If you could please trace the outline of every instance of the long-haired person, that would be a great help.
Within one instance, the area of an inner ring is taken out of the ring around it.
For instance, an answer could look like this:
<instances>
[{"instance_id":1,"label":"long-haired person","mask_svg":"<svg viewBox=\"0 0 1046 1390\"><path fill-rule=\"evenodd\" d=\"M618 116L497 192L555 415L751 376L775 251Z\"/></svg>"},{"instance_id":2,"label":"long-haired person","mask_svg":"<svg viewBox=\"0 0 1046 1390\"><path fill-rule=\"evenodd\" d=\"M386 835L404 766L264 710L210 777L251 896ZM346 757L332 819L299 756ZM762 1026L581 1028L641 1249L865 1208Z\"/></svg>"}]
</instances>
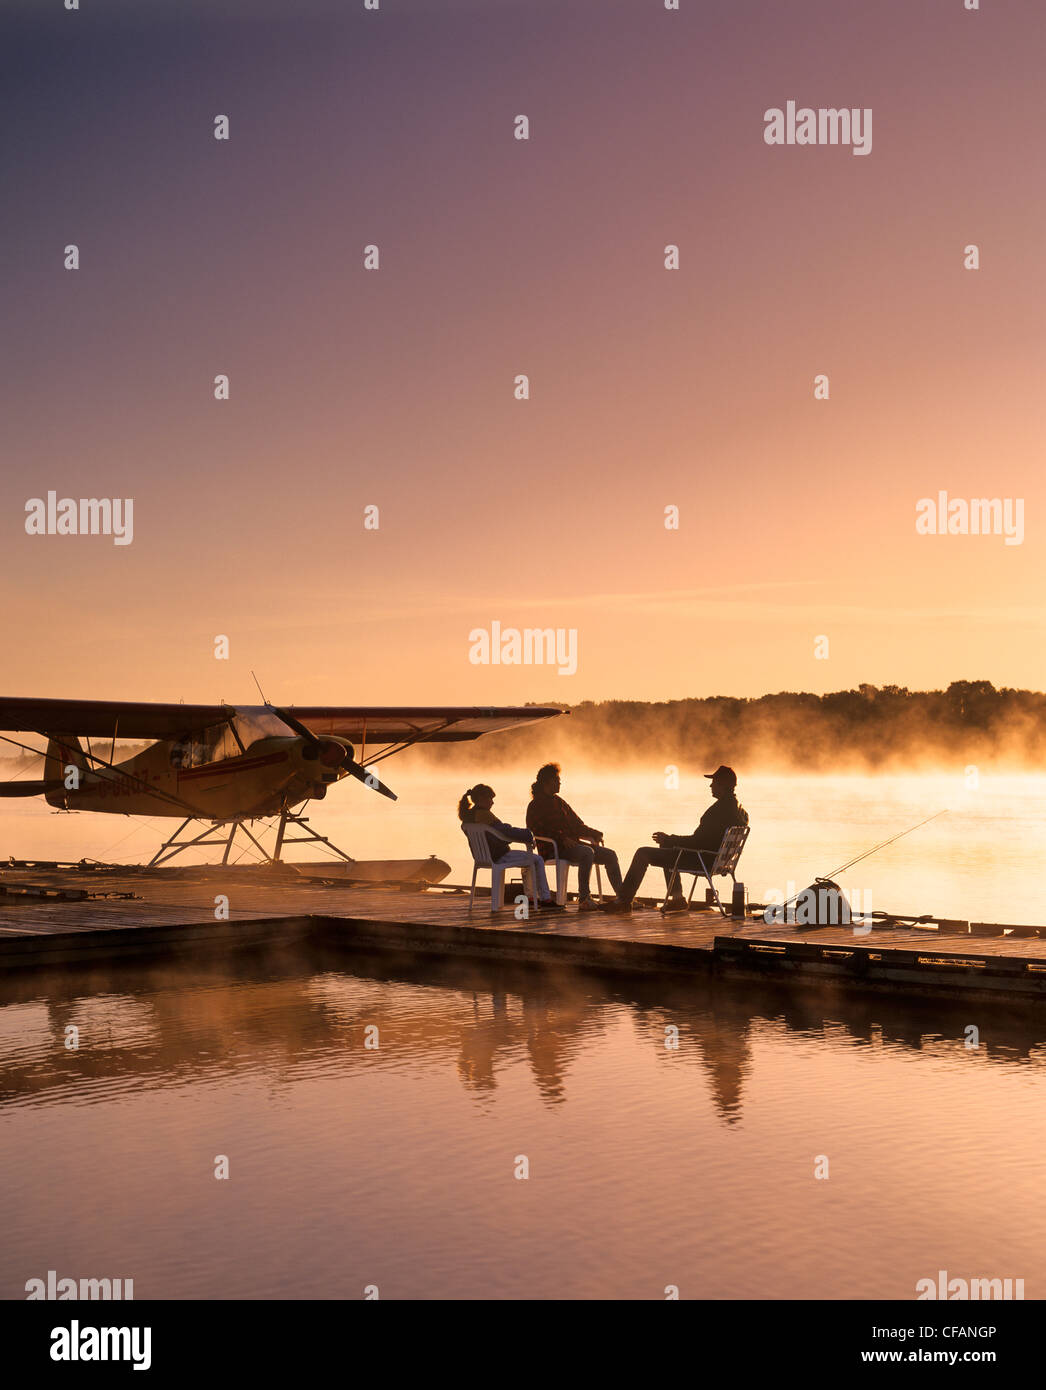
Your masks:
<instances>
[{"instance_id":1,"label":"long-haired person","mask_svg":"<svg viewBox=\"0 0 1046 1390\"><path fill-rule=\"evenodd\" d=\"M541 910L561 912L566 910L552 899L548 886L543 858L534 852L534 835L529 829L513 827L497 819L491 811L496 793L487 784L478 784L465 792L458 804L458 815L463 827L467 824L480 824L490 829L487 838L492 860L500 866L530 868L534 871L538 892L538 906ZM530 847L525 850L511 850L511 842L521 842Z\"/></svg>"},{"instance_id":2,"label":"long-haired person","mask_svg":"<svg viewBox=\"0 0 1046 1390\"><path fill-rule=\"evenodd\" d=\"M603 845L603 833L585 824L559 794L561 786L560 766L550 762L539 769L532 787L532 798L527 811L527 826L536 836L555 841L560 858L578 866L578 885L579 911L596 911L597 905L590 896L590 878L594 862L604 867L619 902L622 894L622 877L616 853ZM540 852L546 857L552 857L552 845L543 844Z\"/></svg>"}]
</instances>

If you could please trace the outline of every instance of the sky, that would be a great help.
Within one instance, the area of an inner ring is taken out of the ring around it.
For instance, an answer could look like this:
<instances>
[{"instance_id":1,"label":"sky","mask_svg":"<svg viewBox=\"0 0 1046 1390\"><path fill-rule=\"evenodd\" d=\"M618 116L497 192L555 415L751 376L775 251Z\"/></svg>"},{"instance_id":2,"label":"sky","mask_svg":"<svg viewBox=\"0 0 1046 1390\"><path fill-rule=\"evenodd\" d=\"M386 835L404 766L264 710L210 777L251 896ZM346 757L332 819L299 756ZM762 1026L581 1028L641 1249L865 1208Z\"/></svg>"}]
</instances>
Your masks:
<instances>
[{"instance_id":1,"label":"sky","mask_svg":"<svg viewBox=\"0 0 1046 1390\"><path fill-rule=\"evenodd\" d=\"M5 695L253 702L252 669L274 702L361 704L575 702L850 688L862 682L935 689L959 678L1043 688L1044 226L1041 113L1046 34L1039 0L923 0L840 6L836 0L682 0L676 13L657 0L382 0L376 12L353 0L156 0L6 1L0 17L0 267L0 574ZM872 108L872 149L766 144L764 112L793 100L801 107ZM133 538L26 534L26 501L47 496L133 499ZM1024 536L917 534L916 503L939 494L1023 500ZM578 669L473 662L471 633L494 625L575 632ZM229 375L229 400L215 400L215 375ZM229 140L213 139L217 115L229 116ZM380 269L364 268L365 246L379 246ZM963 268L967 245L979 247L980 269ZM665 246L679 246L679 269L665 269ZM80 269L64 268L66 246L79 247Z\"/></svg>"}]
</instances>

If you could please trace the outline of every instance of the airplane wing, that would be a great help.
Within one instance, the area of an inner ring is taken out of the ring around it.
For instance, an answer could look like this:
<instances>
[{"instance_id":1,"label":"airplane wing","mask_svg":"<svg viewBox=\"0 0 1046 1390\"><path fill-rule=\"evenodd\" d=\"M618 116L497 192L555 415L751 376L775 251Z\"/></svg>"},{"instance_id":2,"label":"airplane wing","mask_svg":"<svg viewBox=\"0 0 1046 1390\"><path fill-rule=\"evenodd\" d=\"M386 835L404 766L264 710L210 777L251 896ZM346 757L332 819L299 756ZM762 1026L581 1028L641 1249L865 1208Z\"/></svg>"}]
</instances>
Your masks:
<instances>
[{"instance_id":1,"label":"airplane wing","mask_svg":"<svg viewBox=\"0 0 1046 1390\"><path fill-rule=\"evenodd\" d=\"M558 716L564 712L556 707L346 707L287 706L288 712L317 735L337 735L362 746L423 742L469 741L488 733Z\"/></svg>"},{"instance_id":2,"label":"airplane wing","mask_svg":"<svg viewBox=\"0 0 1046 1390\"><path fill-rule=\"evenodd\" d=\"M0 696L0 730L74 734L88 737L138 739L162 739L177 738L231 718L236 711L225 705L200 705L129 702L7 698Z\"/></svg>"},{"instance_id":3,"label":"airplane wing","mask_svg":"<svg viewBox=\"0 0 1046 1390\"><path fill-rule=\"evenodd\" d=\"M11 698L0 696L0 730L74 734L78 736L135 739L173 739L235 717L236 706ZM563 712L555 707L379 707L287 706L288 711L314 733L340 735L355 743L381 745L427 741L470 741L490 732L557 716ZM271 707L278 716L279 706Z\"/></svg>"}]
</instances>

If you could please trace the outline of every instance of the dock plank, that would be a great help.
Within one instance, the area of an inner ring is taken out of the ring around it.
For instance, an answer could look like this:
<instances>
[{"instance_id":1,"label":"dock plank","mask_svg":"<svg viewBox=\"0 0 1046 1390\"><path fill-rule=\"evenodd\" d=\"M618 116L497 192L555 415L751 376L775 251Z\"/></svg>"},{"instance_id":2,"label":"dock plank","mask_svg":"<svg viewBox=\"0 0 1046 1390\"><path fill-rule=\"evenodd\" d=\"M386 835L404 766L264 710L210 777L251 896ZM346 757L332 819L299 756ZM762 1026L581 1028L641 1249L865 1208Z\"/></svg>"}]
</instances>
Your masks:
<instances>
[{"instance_id":1,"label":"dock plank","mask_svg":"<svg viewBox=\"0 0 1046 1390\"><path fill-rule=\"evenodd\" d=\"M1018 987L1028 993L1046 983L1046 935L1016 934L999 925L996 936L983 934L986 924L944 923L878 923L868 934L849 926L810 927L766 924L761 917L725 918L712 909L664 917L649 900L630 914L579 913L573 904L565 914L538 914L519 922L510 908L492 915L488 899L479 898L470 917L467 890L444 885L422 891L355 885L322 876L322 865L301 873L250 866L167 868L146 871L118 865L101 872L42 866L0 869L0 885L49 891L85 888L93 897L64 899L0 894L0 966L58 959L65 953L80 959L133 949L138 940L166 947L220 940L279 939L282 928L291 937L311 920L345 943L410 950L496 952L549 961L608 963L618 968L714 969L722 958L741 959L728 943L761 942L760 950L786 962L789 970L819 975L893 970L900 980L920 971L926 979L981 973L999 988L1006 973L1021 978ZM214 915L219 894L228 902L228 919Z\"/></svg>"}]
</instances>

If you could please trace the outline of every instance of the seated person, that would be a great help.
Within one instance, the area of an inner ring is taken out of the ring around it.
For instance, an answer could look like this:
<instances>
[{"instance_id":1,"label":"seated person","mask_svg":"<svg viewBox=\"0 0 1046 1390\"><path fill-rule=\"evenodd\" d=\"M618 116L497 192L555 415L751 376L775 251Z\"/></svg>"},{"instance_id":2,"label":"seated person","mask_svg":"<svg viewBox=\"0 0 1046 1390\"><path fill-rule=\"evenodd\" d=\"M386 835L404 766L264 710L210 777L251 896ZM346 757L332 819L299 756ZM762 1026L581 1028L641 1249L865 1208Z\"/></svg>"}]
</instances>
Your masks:
<instances>
[{"instance_id":1,"label":"seated person","mask_svg":"<svg viewBox=\"0 0 1046 1390\"><path fill-rule=\"evenodd\" d=\"M656 832L653 837L657 847L643 847L636 851L625 879L621 895L621 910L630 911L633 900L649 865L658 865L664 869L666 881L666 906L677 911L686 906L678 876L672 884L673 871L680 849L688 850L679 861L679 869L690 871L710 867L719 849L726 831L732 826L749 824L748 814L738 803L736 795L737 774L729 767L721 766L712 774L705 774L710 780L710 791L716 802L706 812L692 835L686 836ZM699 857L698 851L704 851L704 865Z\"/></svg>"},{"instance_id":2,"label":"seated person","mask_svg":"<svg viewBox=\"0 0 1046 1390\"><path fill-rule=\"evenodd\" d=\"M491 832L486 836L492 860L500 866L533 869L537 887L539 909L561 913L564 908L551 899L543 859L533 851L533 836L529 829L510 827L493 816L492 807L496 792L486 784L478 784L463 795L458 806L458 815L463 827L467 824L480 824L491 827ZM521 841L531 847L527 850L510 850L511 841Z\"/></svg>"},{"instance_id":3,"label":"seated person","mask_svg":"<svg viewBox=\"0 0 1046 1390\"><path fill-rule=\"evenodd\" d=\"M590 897L590 880L593 863L606 867L612 888L621 900L622 880L616 853L602 846L603 833L584 824L569 805L558 795L561 785L559 764L550 763L539 769L536 780L532 785L532 799L528 807L526 819L528 827L536 836L554 840L561 858L578 866L579 911L597 910L598 906ZM552 845L542 844L539 851L547 859L553 857Z\"/></svg>"}]
</instances>

